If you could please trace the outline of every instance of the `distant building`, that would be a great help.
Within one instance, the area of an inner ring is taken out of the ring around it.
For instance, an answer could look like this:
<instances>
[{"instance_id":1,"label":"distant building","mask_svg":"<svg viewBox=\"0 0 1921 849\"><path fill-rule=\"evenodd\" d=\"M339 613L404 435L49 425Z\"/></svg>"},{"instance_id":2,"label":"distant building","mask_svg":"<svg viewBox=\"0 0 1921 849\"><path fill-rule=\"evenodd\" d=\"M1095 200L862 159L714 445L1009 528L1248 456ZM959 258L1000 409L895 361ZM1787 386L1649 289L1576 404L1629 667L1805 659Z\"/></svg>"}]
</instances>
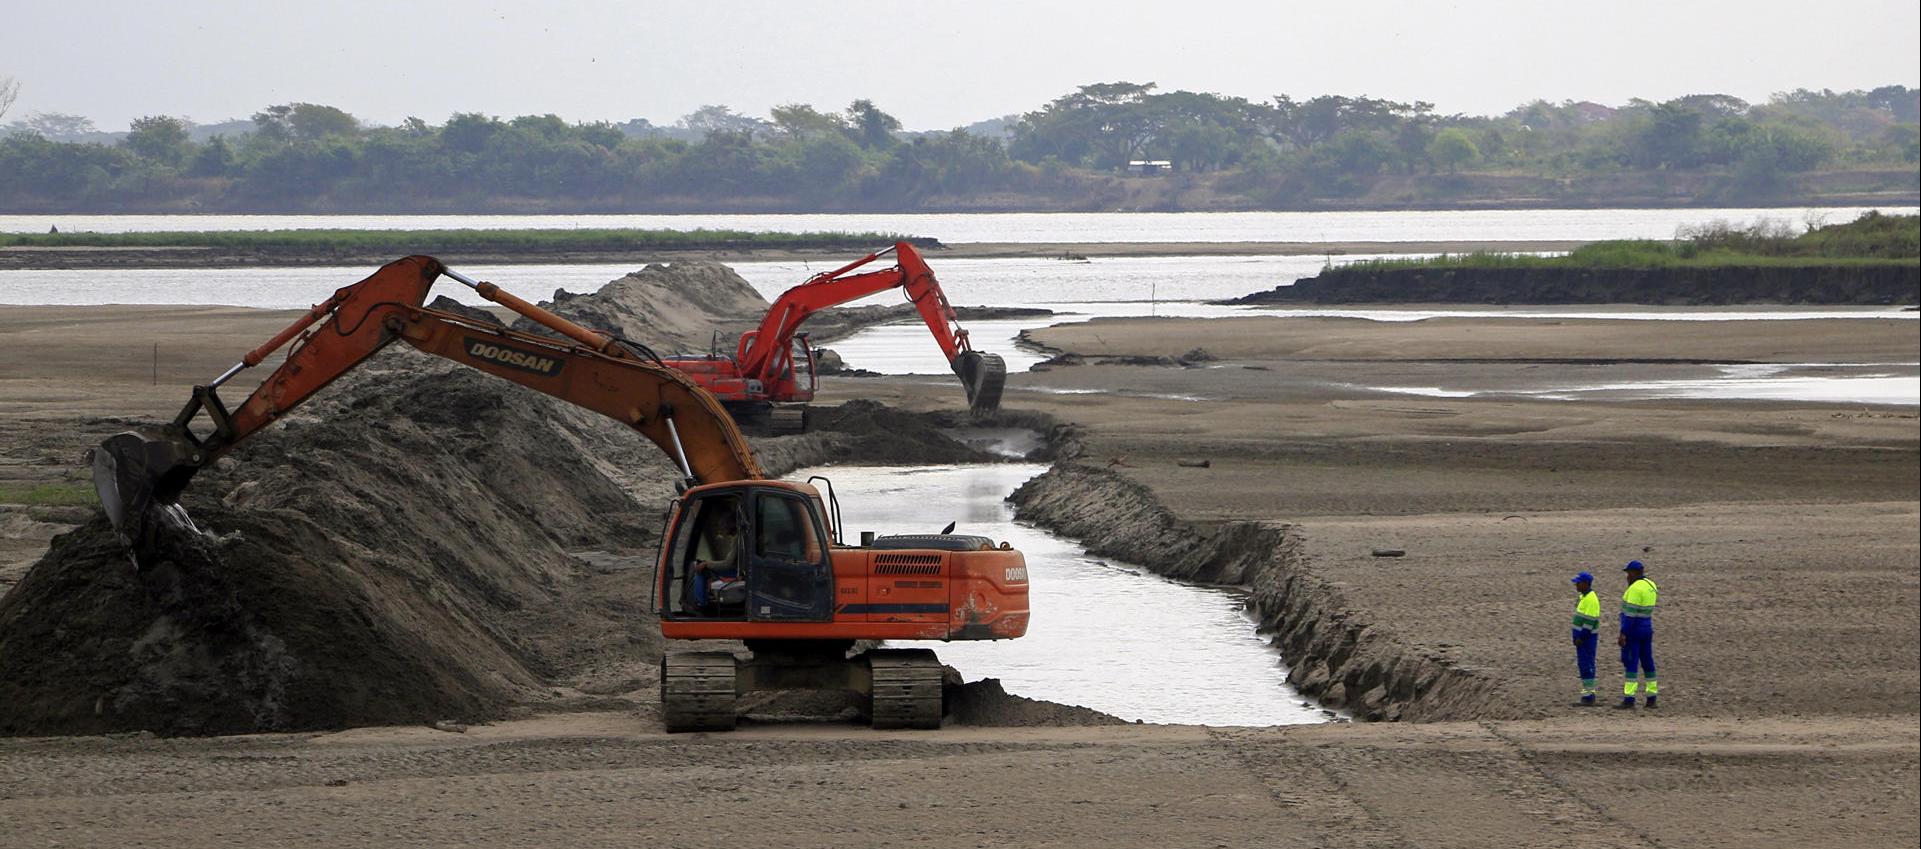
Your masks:
<instances>
[{"instance_id":1,"label":"distant building","mask_svg":"<svg viewBox=\"0 0 1921 849\"><path fill-rule=\"evenodd\" d=\"M1147 175L1155 175L1172 169L1172 162L1168 160L1130 160L1125 169L1127 173Z\"/></svg>"}]
</instances>

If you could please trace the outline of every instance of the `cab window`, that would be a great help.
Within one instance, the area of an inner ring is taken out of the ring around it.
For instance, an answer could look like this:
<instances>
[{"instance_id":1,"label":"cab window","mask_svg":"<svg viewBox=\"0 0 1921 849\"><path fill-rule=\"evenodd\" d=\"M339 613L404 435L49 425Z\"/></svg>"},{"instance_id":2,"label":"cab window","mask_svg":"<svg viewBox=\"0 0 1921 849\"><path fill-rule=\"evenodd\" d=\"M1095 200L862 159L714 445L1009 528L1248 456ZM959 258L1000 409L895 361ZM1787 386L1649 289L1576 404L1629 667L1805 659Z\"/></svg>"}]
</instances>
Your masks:
<instances>
[{"instance_id":1,"label":"cab window","mask_svg":"<svg viewBox=\"0 0 1921 849\"><path fill-rule=\"evenodd\" d=\"M756 552L759 556L810 563L820 561L823 551L819 530L806 507L806 502L796 497L763 493L757 498L757 521L755 525Z\"/></svg>"}]
</instances>

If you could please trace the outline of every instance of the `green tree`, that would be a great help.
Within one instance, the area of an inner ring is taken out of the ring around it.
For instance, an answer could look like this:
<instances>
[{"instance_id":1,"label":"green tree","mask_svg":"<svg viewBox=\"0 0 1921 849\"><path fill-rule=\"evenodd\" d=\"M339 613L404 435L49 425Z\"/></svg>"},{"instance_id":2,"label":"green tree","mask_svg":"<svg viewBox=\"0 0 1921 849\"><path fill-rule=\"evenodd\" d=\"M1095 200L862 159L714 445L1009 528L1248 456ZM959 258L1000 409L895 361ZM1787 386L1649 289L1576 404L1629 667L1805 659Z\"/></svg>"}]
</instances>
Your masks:
<instances>
[{"instance_id":1,"label":"green tree","mask_svg":"<svg viewBox=\"0 0 1921 849\"><path fill-rule=\"evenodd\" d=\"M1480 150L1468 133L1459 127L1449 127L1439 131L1427 145L1426 154L1435 164L1445 167L1450 174L1457 173L1460 166L1472 164L1481 158Z\"/></svg>"},{"instance_id":2,"label":"green tree","mask_svg":"<svg viewBox=\"0 0 1921 849\"><path fill-rule=\"evenodd\" d=\"M190 143L186 123L180 119L162 115L138 118L131 122L129 132L121 142L122 146L141 158L159 164L172 167L180 165L188 155Z\"/></svg>"},{"instance_id":3,"label":"green tree","mask_svg":"<svg viewBox=\"0 0 1921 849\"><path fill-rule=\"evenodd\" d=\"M440 132L441 143L449 150L461 153L477 154L484 150L492 137L505 128L504 124L496 119L479 113L459 113L450 117Z\"/></svg>"},{"instance_id":4,"label":"green tree","mask_svg":"<svg viewBox=\"0 0 1921 849\"><path fill-rule=\"evenodd\" d=\"M1082 86L1074 93L1053 101L1041 110L1023 115L1015 125L1009 152L1019 160L1038 163L1051 156L1067 163L1105 170L1118 168L1135 159L1153 138L1157 123L1147 100L1156 85L1119 82Z\"/></svg>"},{"instance_id":5,"label":"green tree","mask_svg":"<svg viewBox=\"0 0 1921 849\"><path fill-rule=\"evenodd\" d=\"M234 152L222 136L215 135L193 155L187 171L191 176L202 177L219 177L232 176L236 171Z\"/></svg>"},{"instance_id":6,"label":"green tree","mask_svg":"<svg viewBox=\"0 0 1921 849\"><path fill-rule=\"evenodd\" d=\"M28 130L51 140L62 141L70 141L98 132L91 119L77 115L53 112L39 112L28 114L23 123Z\"/></svg>"},{"instance_id":7,"label":"green tree","mask_svg":"<svg viewBox=\"0 0 1921 849\"><path fill-rule=\"evenodd\" d=\"M705 105L678 121L679 126L701 136L719 132L745 133L751 136L766 133L770 127L764 122L753 117L736 114L730 107L722 105Z\"/></svg>"},{"instance_id":8,"label":"green tree","mask_svg":"<svg viewBox=\"0 0 1921 849\"><path fill-rule=\"evenodd\" d=\"M291 105L288 120L295 138L304 140L317 141L327 139L350 139L358 137L360 130L359 121L348 113L335 107L308 103L296 103Z\"/></svg>"},{"instance_id":9,"label":"green tree","mask_svg":"<svg viewBox=\"0 0 1921 849\"><path fill-rule=\"evenodd\" d=\"M826 135L842 135L851 131L842 116L822 114L809 104L785 104L772 108L770 115L778 134L792 138Z\"/></svg>"},{"instance_id":10,"label":"green tree","mask_svg":"<svg viewBox=\"0 0 1921 849\"><path fill-rule=\"evenodd\" d=\"M850 104L847 110L848 122L855 134L855 140L864 150L884 150L894 143L893 134L901 128L899 120L877 108L871 100L859 99Z\"/></svg>"}]
</instances>

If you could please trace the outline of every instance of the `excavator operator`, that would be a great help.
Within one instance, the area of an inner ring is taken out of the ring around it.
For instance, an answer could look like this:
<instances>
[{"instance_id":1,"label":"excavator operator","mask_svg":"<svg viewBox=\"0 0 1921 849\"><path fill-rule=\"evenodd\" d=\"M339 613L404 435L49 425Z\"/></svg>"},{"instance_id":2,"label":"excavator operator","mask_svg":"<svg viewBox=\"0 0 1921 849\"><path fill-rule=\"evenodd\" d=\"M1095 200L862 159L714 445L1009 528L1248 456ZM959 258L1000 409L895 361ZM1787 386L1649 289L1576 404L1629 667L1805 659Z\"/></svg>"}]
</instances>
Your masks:
<instances>
[{"instance_id":1,"label":"excavator operator","mask_svg":"<svg viewBox=\"0 0 1921 849\"><path fill-rule=\"evenodd\" d=\"M702 505L694 556L695 562L688 577L693 610L703 616L716 616L742 609L746 599L746 584L740 568L740 548L736 497L729 496L712 500Z\"/></svg>"}]
</instances>

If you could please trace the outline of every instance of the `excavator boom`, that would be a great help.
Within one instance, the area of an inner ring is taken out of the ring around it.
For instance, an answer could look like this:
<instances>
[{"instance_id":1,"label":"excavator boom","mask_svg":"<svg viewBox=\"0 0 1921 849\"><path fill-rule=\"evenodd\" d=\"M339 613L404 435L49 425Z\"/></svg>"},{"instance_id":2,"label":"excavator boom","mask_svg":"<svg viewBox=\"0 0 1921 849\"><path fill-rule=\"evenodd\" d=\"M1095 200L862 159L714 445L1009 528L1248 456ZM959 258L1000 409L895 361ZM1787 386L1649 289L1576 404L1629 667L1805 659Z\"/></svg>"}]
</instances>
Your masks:
<instances>
[{"instance_id":1,"label":"excavator boom","mask_svg":"<svg viewBox=\"0 0 1921 849\"><path fill-rule=\"evenodd\" d=\"M177 499L193 476L242 441L276 421L395 340L521 384L623 422L645 436L676 462L688 485L766 477L739 430L713 396L679 372L644 357L641 348L575 324L486 283L472 281L430 257L414 256L391 263L359 283L341 289L208 385L195 387L190 400L173 421L156 429L113 435L90 453L96 487L111 522L136 553L153 523L179 524L187 521ZM520 332L423 307L429 287L442 275L454 277L484 296L561 334L559 339ZM290 342L296 344L283 363L237 407L230 410L216 392L221 385ZM203 416L208 422L198 434L193 428Z\"/></svg>"},{"instance_id":2,"label":"excavator boom","mask_svg":"<svg viewBox=\"0 0 1921 849\"><path fill-rule=\"evenodd\" d=\"M898 242L892 247L869 254L842 267L815 276L783 293L771 306L756 329L742 335L735 356L738 374L772 386L793 369L793 338L806 319L818 311L897 287L903 290L962 382L972 409L979 414L997 410L1006 371L1000 356L975 351L931 269L910 242ZM855 273L891 253L897 262L893 267Z\"/></svg>"}]
</instances>

